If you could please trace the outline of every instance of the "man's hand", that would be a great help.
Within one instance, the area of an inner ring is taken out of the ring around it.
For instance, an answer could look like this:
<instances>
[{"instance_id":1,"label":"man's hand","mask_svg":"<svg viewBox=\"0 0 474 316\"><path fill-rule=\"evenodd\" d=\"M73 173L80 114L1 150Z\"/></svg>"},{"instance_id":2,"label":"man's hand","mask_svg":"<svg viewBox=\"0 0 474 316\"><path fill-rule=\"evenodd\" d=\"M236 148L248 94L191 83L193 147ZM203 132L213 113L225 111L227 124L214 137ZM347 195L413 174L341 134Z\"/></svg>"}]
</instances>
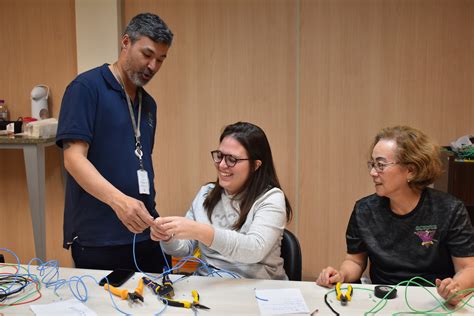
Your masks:
<instances>
[{"instance_id":1,"label":"man's hand","mask_svg":"<svg viewBox=\"0 0 474 316\"><path fill-rule=\"evenodd\" d=\"M153 224L153 218L149 213L142 202L124 194L117 189L100 174L95 167L87 158L89 146L86 142L77 140L69 140L64 142L64 161L65 167L83 189L96 198L110 206L114 211L122 223L133 233L140 233ZM107 225L107 223L102 224Z\"/></svg>"},{"instance_id":2,"label":"man's hand","mask_svg":"<svg viewBox=\"0 0 474 316\"><path fill-rule=\"evenodd\" d=\"M119 198L113 199L110 205L115 212L117 216L120 220L127 228L127 229L133 233L140 233L142 232L153 224L153 217L150 215L142 201L133 198L122 194Z\"/></svg>"}]
</instances>

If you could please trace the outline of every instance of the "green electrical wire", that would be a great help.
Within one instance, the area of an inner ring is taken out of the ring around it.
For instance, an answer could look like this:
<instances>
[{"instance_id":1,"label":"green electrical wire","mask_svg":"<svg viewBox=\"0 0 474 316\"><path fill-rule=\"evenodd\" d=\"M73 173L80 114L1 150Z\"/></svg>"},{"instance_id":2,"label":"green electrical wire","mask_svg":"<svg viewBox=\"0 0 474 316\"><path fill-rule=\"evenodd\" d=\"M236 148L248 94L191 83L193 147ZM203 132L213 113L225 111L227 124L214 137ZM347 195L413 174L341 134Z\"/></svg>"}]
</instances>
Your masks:
<instances>
[{"instance_id":1,"label":"green electrical wire","mask_svg":"<svg viewBox=\"0 0 474 316\"><path fill-rule=\"evenodd\" d=\"M31 284L36 284L34 289L31 292L27 293L20 297L16 300L7 304L3 304L3 306L0 306L0 310L10 307L15 304L23 302L27 300L34 295L36 295L40 293L41 287L41 283L36 275L32 274L29 274L27 269L22 266L20 266L20 271L22 270L32 279ZM18 267L18 265L14 264L2 264L0 268L11 267Z\"/></svg>"},{"instance_id":2,"label":"green electrical wire","mask_svg":"<svg viewBox=\"0 0 474 316\"><path fill-rule=\"evenodd\" d=\"M467 146L462 148L457 152L457 154L458 158L465 159L474 159L474 146Z\"/></svg>"},{"instance_id":3,"label":"green electrical wire","mask_svg":"<svg viewBox=\"0 0 474 316\"><path fill-rule=\"evenodd\" d=\"M368 311L364 313L365 316L375 314L379 312L386 306L387 302L386 298L392 291L396 289L400 286L406 286L404 294L405 302L408 307L410 311L397 312L392 314L392 316L403 314L442 315L450 315L463 308L466 306L473 307L469 302L473 297L472 295L467 301L463 300L459 303L456 308L451 310L446 307L445 302L440 300L440 299L424 286L415 280L422 280L425 284L429 284L434 287L435 285L427 280L421 277L415 277L407 281L403 281L399 283L388 293L374 306ZM438 305L431 309L425 310L419 310L413 307L410 303L408 297L408 290L410 285L415 285L420 287L426 290L438 303ZM474 291L474 288L470 288L458 292L453 295L446 300L448 301L453 298L462 294ZM438 311L434 311L441 308L445 311L442 312ZM362 288L354 288L357 289L364 289Z\"/></svg>"},{"instance_id":4,"label":"green electrical wire","mask_svg":"<svg viewBox=\"0 0 474 316\"><path fill-rule=\"evenodd\" d=\"M474 298L473 296L466 300L462 299L454 309L449 309L446 305L444 300L440 300L435 294L422 284L428 284L434 287L436 285L421 277L415 277L407 281L403 281L394 286L393 289L389 292L381 299L369 310L364 313L364 316L374 315L382 311L386 306L388 301L387 297L400 286L405 286L404 297L405 303L410 311L405 311L395 312L391 314L393 316L410 314L417 315L450 315L460 310L466 306L474 309L473 305L469 304L470 300ZM409 287L414 285L424 289L438 304L433 308L425 310L421 310L417 309L411 305L408 297ZM447 301L457 296L467 293L474 292L474 287L457 292L446 300ZM353 286L354 291L355 290L367 291L373 294L375 290L361 287ZM334 288L326 293L326 295L331 294L336 292ZM340 288L343 290L347 290L347 286L346 288ZM443 311L435 311L441 308ZM424 282L417 282L422 281Z\"/></svg>"}]
</instances>

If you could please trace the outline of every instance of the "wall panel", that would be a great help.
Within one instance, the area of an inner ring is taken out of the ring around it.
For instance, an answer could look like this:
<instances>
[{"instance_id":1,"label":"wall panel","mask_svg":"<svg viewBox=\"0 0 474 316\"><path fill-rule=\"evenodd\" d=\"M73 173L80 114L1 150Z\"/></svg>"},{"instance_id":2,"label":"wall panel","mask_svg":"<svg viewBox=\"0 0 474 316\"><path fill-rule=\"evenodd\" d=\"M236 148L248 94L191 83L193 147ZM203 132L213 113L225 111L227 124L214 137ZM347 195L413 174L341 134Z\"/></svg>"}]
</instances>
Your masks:
<instances>
[{"instance_id":1,"label":"wall panel","mask_svg":"<svg viewBox=\"0 0 474 316\"><path fill-rule=\"evenodd\" d=\"M54 117L58 117L61 99L67 84L74 78L76 71L74 0L50 0L46 1L24 0L0 0L0 42L4 44L0 50L0 68L2 72L0 79L0 98L5 99L10 111L10 118L15 119L21 116L31 116L31 107L30 94L33 87L40 83L48 85L51 90L49 101L50 110ZM25 264L35 255L23 155L20 150L1 150L0 152L0 186L1 190L0 207L0 247L7 247L15 252ZM59 169L60 162L58 149L50 146L46 151L46 226L47 258L56 259L66 266L71 265L70 255L62 249L62 225L64 194Z\"/></svg>"},{"instance_id":2,"label":"wall panel","mask_svg":"<svg viewBox=\"0 0 474 316\"><path fill-rule=\"evenodd\" d=\"M165 215L184 214L201 185L216 178L209 151L216 148L221 130L226 125L241 120L253 122L264 129L271 144L278 173L283 186L290 199L294 202L295 106L295 8L292 1L219 1L215 0L199 1L180 0L176 1L126 1L124 10L127 21L138 12L149 11L160 15L174 32L174 41L163 67L148 88L158 102L158 131L154 156L159 212Z\"/></svg>"},{"instance_id":3,"label":"wall panel","mask_svg":"<svg viewBox=\"0 0 474 316\"><path fill-rule=\"evenodd\" d=\"M224 125L241 120L254 122L264 128L271 143L280 180L298 214L290 227L297 233L303 247L304 279L313 279L325 265L339 265L345 254L345 229L354 201L374 191L365 166L367 148L376 131L386 125L409 124L424 130L443 145L462 135L473 133L474 105L474 2L466 0L258 0L151 0L123 1L123 26L138 12L149 11L160 14L173 30L175 39L168 57L158 75L146 88L158 102L158 129L154 154L158 209L162 215L184 214L200 185L216 178L209 152L216 148L220 131ZM4 75L0 77L0 98L6 98L14 117L30 113L29 93L35 83L49 83L53 92L51 107L57 117L62 95L66 86L76 74L74 1L0 0L0 40L6 44L0 51L0 61ZM0 209L0 245L13 249L26 261L34 256L34 252L22 152L2 150L0 156L0 184L2 191ZM48 259L60 259L62 265L71 265L69 253L61 249L63 193L59 170L59 158L56 148L47 148L46 190Z\"/></svg>"},{"instance_id":4,"label":"wall panel","mask_svg":"<svg viewBox=\"0 0 474 316\"><path fill-rule=\"evenodd\" d=\"M354 201L374 191L365 164L369 144L376 132L385 125L408 124L423 130L444 145L461 135L472 133L473 107L472 101L473 63L471 56L473 52L473 3L466 1L371 1L332 0L306 1L301 3L301 120L300 130L301 142L300 214L299 235L303 245L305 278L312 278L326 265L339 266L345 254L345 230Z\"/></svg>"}]
</instances>

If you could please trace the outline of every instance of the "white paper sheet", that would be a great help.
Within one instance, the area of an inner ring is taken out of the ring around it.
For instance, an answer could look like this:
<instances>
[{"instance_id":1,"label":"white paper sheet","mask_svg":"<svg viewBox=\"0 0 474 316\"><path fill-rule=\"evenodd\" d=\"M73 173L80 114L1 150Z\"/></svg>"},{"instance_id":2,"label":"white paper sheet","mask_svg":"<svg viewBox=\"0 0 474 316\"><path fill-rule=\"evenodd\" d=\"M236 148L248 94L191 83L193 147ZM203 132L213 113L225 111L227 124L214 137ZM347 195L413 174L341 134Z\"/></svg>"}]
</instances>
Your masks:
<instances>
[{"instance_id":1,"label":"white paper sheet","mask_svg":"<svg viewBox=\"0 0 474 316\"><path fill-rule=\"evenodd\" d=\"M301 289L256 289L255 292L261 315L279 315L283 314L310 313L300 290Z\"/></svg>"},{"instance_id":2,"label":"white paper sheet","mask_svg":"<svg viewBox=\"0 0 474 316\"><path fill-rule=\"evenodd\" d=\"M36 305L31 305L30 307L33 312L38 316L62 316L66 315L71 316L97 316L97 314L80 301L76 299L69 299L71 300L62 301L48 304Z\"/></svg>"}]
</instances>

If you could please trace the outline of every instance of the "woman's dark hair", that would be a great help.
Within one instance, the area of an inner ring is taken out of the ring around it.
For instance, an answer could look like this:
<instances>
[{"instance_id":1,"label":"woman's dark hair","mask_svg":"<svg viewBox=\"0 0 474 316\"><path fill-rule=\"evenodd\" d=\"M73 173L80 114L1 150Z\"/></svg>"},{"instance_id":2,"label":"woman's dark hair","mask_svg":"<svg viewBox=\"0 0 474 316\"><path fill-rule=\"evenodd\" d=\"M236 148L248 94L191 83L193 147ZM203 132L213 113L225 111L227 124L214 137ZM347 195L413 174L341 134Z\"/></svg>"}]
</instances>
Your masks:
<instances>
[{"instance_id":1,"label":"woman's dark hair","mask_svg":"<svg viewBox=\"0 0 474 316\"><path fill-rule=\"evenodd\" d=\"M270 146L264 131L259 127L253 124L246 122L239 122L226 126L220 137L219 141L222 142L224 138L230 136L239 142L246 150L248 155L250 167L250 173L248 178L240 190L232 198L240 200L240 215L238 221L233 225L233 229L240 229L243 225L252 206L258 197L267 191L275 187L281 189L274 165ZM219 181L216 179L214 188L209 192L203 204L207 211L208 217L210 221L215 207L220 200L224 189L219 185ZM292 217L292 208L285 194L286 213L287 221L290 221ZM260 168L256 168L256 160L261 160Z\"/></svg>"}]
</instances>

